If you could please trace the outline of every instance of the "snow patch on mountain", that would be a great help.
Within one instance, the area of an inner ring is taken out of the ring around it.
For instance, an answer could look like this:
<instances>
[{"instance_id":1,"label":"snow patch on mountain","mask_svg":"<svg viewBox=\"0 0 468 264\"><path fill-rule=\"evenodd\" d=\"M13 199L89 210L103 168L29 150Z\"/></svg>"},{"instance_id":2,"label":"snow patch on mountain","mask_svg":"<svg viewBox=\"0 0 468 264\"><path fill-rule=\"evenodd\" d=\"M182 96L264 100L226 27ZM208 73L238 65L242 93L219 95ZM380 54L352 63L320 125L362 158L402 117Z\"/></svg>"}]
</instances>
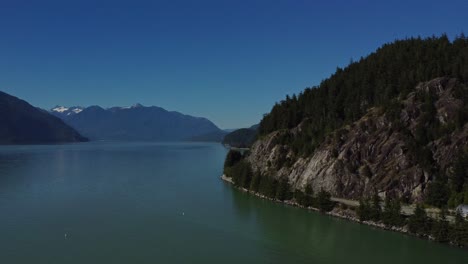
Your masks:
<instances>
[{"instance_id":1,"label":"snow patch on mountain","mask_svg":"<svg viewBox=\"0 0 468 264\"><path fill-rule=\"evenodd\" d=\"M57 112L61 113L65 112L69 110L69 108L62 106L57 106L51 110Z\"/></svg>"}]
</instances>

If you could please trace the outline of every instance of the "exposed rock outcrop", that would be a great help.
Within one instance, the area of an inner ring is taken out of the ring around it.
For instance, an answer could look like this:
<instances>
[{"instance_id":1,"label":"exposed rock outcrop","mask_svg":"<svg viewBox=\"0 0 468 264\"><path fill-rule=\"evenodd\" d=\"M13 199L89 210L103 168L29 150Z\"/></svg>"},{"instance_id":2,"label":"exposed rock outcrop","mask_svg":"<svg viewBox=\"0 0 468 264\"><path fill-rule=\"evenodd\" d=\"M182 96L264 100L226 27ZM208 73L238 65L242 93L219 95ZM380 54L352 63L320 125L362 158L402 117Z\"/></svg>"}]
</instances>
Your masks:
<instances>
[{"instance_id":1,"label":"exposed rock outcrop","mask_svg":"<svg viewBox=\"0 0 468 264\"><path fill-rule=\"evenodd\" d=\"M468 88L455 79L438 78L419 85L404 98L399 98L392 109L372 108L360 119L329 134L323 143L308 157L301 157L286 145L277 144L278 139L286 133L293 137L301 131L301 124L293 129L274 132L258 140L253 144L248 160L254 170L275 178L287 177L290 184L297 189L302 189L309 183L316 192L323 188L335 196L354 199L377 192L382 196L388 195L402 197L409 202L422 201L427 185L434 179L434 171L442 171L449 172L452 162L462 148L468 146L468 125L457 126L456 121L460 112L466 109L460 94L468 93ZM442 132L425 142L419 134L424 134L425 126L433 125L432 130Z\"/></svg>"}]
</instances>

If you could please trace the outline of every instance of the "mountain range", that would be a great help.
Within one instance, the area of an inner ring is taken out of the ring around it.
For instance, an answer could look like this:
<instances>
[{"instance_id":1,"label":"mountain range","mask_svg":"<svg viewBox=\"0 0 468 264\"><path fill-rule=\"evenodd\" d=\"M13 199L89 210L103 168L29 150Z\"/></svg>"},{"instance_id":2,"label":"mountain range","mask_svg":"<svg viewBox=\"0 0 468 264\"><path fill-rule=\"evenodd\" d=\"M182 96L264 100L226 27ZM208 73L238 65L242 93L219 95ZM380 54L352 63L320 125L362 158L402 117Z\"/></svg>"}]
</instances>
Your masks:
<instances>
[{"instance_id":1,"label":"mountain range","mask_svg":"<svg viewBox=\"0 0 468 264\"><path fill-rule=\"evenodd\" d=\"M50 113L60 118L66 123L78 131L92 140L131 140L154 141L172 141L189 140L220 141L226 133L206 118L192 116L173 111L168 111L160 107L154 106L144 106L139 103L129 107L119 107L103 108L99 106L81 107L71 107L57 106L51 109Z\"/></svg>"}]
</instances>

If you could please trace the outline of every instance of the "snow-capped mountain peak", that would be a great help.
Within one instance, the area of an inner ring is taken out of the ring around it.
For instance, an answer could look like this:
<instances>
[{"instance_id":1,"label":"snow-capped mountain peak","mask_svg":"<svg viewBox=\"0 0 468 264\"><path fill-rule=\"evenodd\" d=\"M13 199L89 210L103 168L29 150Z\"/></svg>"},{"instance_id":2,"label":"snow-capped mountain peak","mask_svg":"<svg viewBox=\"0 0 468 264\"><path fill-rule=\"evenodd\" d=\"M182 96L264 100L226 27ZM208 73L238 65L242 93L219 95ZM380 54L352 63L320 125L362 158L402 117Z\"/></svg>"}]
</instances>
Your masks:
<instances>
[{"instance_id":1,"label":"snow-capped mountain peak","mask_svg":"<svg viewBox=\"0 0 468 264\"><path fill-rule=\"evenodd\" d=\"M62 116L69 116L77 114L83 111L84 108L83 107L75 106L71 107L59 106L57 104L57 106L51 109L50 112L55 115L59 117Z\"/></svg>"},{"instance_id":2,"label":"snow-capped mountain peak","mask_svg":"<svg viewBox=\"0 0 468 264\"><path fill-rule=\"evenodd\" d=\"M55 108L51 109L51 111L61 113L65 112L69 110L69 108L62 106L56 106Z\"/></svg>"}]
</instances>

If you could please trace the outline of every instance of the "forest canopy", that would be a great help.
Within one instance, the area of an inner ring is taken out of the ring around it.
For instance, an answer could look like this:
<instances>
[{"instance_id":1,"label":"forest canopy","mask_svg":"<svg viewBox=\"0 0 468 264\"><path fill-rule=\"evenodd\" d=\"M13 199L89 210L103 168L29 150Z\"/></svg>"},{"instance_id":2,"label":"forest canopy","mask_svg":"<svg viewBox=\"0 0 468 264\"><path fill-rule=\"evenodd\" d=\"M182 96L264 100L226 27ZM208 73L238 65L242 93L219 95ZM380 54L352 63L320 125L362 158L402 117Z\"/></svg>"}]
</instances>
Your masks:
<instances>
[{"instance_id":1,"label":"forest canopy","mask_svg":"<svg viewBox=\"0 0 468 264\"><path fill-rule=\"evenodd\" d=\"M345 69L338 68L332 76L324 81L318 86L306 89L298 95L287 96L284 100L275 104L270 113L266 114L259 125L259 137L263 136L277 130L294 128L300 124L302 133L296 138L285 138L283 143L291 145L299 154L308 155L322 142L326 135L335 130L362 117L370 107L391 105L392 99L408 94L419 83L443 76L453 77L464 83L468 82L468 38L462 34L451 41L445 34L439 37L421 38L411 38L386 44L366 57L350 63Z\"/></svg>"}]
</instances>

